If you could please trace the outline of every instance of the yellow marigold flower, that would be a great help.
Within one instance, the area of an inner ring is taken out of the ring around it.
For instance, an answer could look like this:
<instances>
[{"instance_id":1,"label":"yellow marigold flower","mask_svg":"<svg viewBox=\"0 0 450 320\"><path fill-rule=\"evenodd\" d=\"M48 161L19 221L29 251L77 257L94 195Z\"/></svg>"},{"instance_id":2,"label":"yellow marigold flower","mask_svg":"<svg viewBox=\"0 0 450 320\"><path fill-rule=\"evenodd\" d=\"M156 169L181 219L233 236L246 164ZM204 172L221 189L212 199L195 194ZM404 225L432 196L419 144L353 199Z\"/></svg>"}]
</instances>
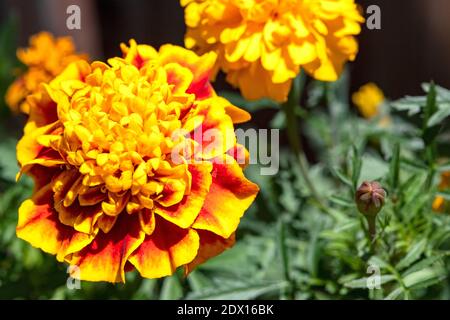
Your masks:
<instances>
[{"instance_id":1,"label":"yellow marigold flower","mask_svg":"<svg viewBox=\"0 0 450 320\"><path fill-rule=\"evenodd\" d=\"M441 196L436 196L434 200L432 205L432 209L436 212L442 213L447 211L449 207L447 201ZM447 190L450 188L450 172L443 172L441 175L441 180L438 189L442 191Z\"/></svg>"},{"instance_id":2,"label":"yellow marigold flower","mask_svg":"<svg viewBox=\"0 0 450 320\"><path fill-rule=\"evenodd\" d=\"M200 56L178 46L164 45L157 51L152 47L131 42L131 47L123 46L125 58L112 58L107 63L78 61L71 64L57 77L29 99L32 106L30 120L35 129L26 131L17 148L21 170L35 179L35 191L31 199L25 201L20 208L17 229L17 236L48 253L55 254L57 259L79 267L80 279L91 281L125 282L125 272L135 268L145 278L156 278L171 275L179 266L184 266L186 272L233 245L235 231L245 210L251 205L258 192L259 187L245 178L237 156L247 151L236 143L233 124L249 120L249 114L216 95L208 80L216 55L212 53ZM219 132L211 148L209 130ZM178 146L185 146L190 153L179 152Z\"/></svg>"},{"instance_id":3,"label":"yellow marigold flower","mask_svg":"<svg viewBox=\"0 0 450 320\"><path fill-rule=\"evenodd\" d=\"M280 101L286 101L292 80L299 72L300 68L304 68L308 73L318 80L329 81L337 80L346 61L355 59L359 47L355 38L361 31L360 23L364 21L354 0L181 0L181 4L185 9L185 20L187 27L185 43L188 48L194 48L200 53L215 51L219 56L216 67L226 72L228 82L240 89L245 98L252 100L267 97Z\"/></svg>"},{"instance_id":4,"label":"yellow marigold flower","mask_svg":"<svg viewBox=\"0 0 450 320\"><path fill-rule=\"evenodd\" d=\"M28 114L30 110L29 105L26 100L27 96L37 91L39 85L50 81L56 76L70 63L77 60L82 59L86 60L87 56L75 53L75 48L71 38L67 37L54 38L50 33L42 32L30 38L30 47L25 49L18 49L17 54L18 59L27 67L27 71L19 77L16 81L12 83L7 92L5 98L7 104L13 112L20 112Z\"/></svg>"},{"instance_id":5,"label":"yellow marigold flower","mask_svg":"<svg viewBox=\"0 0 450 320\"><path fill-rule=\"evenodd\" d=\"M380 110L382 105L385 100L385 97L382 91L375 83L369 83L364 85L356 92L352 96L352 101L356 106L363 117L367 119L370 119L380 114Z\"/></svg>"}]
</instances>

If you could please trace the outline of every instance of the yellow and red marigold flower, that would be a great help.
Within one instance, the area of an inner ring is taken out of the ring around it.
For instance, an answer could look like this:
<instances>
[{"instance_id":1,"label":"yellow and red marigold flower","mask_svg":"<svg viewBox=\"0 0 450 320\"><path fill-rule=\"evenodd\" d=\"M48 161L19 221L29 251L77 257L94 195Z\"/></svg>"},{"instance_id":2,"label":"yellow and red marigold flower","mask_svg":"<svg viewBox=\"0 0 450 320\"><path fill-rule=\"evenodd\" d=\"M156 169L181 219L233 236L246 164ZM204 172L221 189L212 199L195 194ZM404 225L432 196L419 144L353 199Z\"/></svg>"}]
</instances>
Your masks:
<instances>
[{"instance_id":1,"label":"yellow and red marigold flower","mask_svg":"<svg viewBox=\"0 0 450 320\"><path fill-rule=\"evenodd\" d=\"M26 131L18 146L18 158L22 172L32 176L35 182L35 190L32 198L24 202L20 208L17 235L42 250L56 255L57 259L79 267L80 278L89 281L123 282L125 271L136 268L143 277L154 278L171 275L181 265L188 272L197 265L229 248L234 242L234 233L245 210L250 206L258 192L258 186L246 179L235 157L246 152L245 148L237 144L233 124L249 120L249 114L216 95L208 80L217 55L210 53L200 57L190 51L177 46L165 45L158 51L149 46L137 44L133 40L130 47L123 45L124 58L112 58L107 63L78 61L69 65L61 74L29 99L32 105L30 119L35 129ZM222 133L211 148L199 148L208 142L207 131L212 129ZM195 161L173 150L180 145L187 146ZM189 133L182 135L173 134L178 130Z\"/></svg>"},{"instance_id":2,"label":"yellow and red marigold flower","mask_svg":"<svg viewBox=\"0 0 450 320\"><path fill-rule=\"evenodd\" d=\"M293 80L302 68L316 79L326 81L335 81L339 76L346 61L354 60L358 50L358 45L355 36L359 34L361 29L360 24L364 21L354 0L181 0L181 4L185 9L185 20L187 27L185 43L188 48L193 48L200 53L215 51L219 56L216 67L227 73L227 79L232 85L239 87L244 97L251 100L267 97L280 101L286 101Z\"/></svg>"},{"instance_id":3,"label":"yellow and red marigold flower","mask_svg":"<svg viewBox=\"0 0 450 320\"><path fill-rule=\"evenodd\" d=\"M30 47L25 49L19 49L17 52L17 57L27 68L26 72L19 77L8 89L5 99L7 104L13 112L20 112L28 114L30 107L26 100L27 96L37 91L41 83L45 83L50 81L60 73L70 63L81 59L86 60L87 56L76 53L74 44L70 37L66 37L54 38L49 32L42 32L31 37L30 42Z\"/></svg>"}]
</instances>

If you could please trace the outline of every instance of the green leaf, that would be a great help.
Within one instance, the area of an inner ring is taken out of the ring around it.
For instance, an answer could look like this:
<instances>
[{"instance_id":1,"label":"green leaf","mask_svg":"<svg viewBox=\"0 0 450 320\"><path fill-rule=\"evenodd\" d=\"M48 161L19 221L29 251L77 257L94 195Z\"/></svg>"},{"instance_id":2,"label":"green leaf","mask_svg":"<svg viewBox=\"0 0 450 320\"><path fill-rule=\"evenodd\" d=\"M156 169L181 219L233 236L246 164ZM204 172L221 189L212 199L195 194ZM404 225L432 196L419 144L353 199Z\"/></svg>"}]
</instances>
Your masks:
<instances>
[{"instance_id":1,"label":"green leaf","mask_svg":"<svg viewBox=\"0 0 450 320\"><path fill-rule=\"evenodd\" d=\"M436 113L438 109L436 97L437 97L434 82L430 86L429 91L427 95L427 99L426 106L424 112L424 116L423 129L422 137L426 146L429 147L433 143L437 136L440 131L440 127L436 125L434 126L428 126L429 121L432 116Z\"/></svg>"},{"instance_id":2,"label":"green leaf","mask_svg":"<svg viewBox=\"0 0 450 320\"><path fill-rule=\"evenodd\" d=\"M336 196L334 195L329 198L330 202L334 203L340 206L350 208L350 207L354 207L355 205L354 201L347 198L340 196Z\"/></svg>"},{"instance_id":3,"label":"green leaf","mask_svg":"<svg viewBox=\"0 0 450 320\"><path fill-rule=\"evenodd\" d=\"M425 250L427 245L427 239L422 239L411 247L406 256L401 260L399 262L396 266L396 270L397 269L401 270L408 267L413 263L419 259L422 254Z\"/></svg>"},{"instance_id":4,"label":"green leaf","mask_svg":"<svg viewBox=\"0 0 450 320\"><path fill-rule=\"evenodd\" d=\"M401 157L400 161L403 165L412 167L413 168L417 170L427 170L429 169L427 165L422 161L419 159L415 159L413 160L402 157ZM450 171L450 166L449 169Z\"/></svg>"},{"instance_id":5,"label":"green leaf","mask_svg":"<svg viewBox=\"0 0 450 320\"><path fill-rule=\"evenodd\" d=\"M437 192L437 194L436 195L441 197L445 199L446 200L450 200L450 191L448 190L444 190Z\"/></svg>"},{"instance_id":6,"label":"green leaf","mask_svg":"<svg viewBox=\"0 0 450 320\"><path fill-rule=\"evenodd\" d=\"M316 234L313 234L310 239L309 242L307 250L306 258L307 268L311 276L316 277L318 276L319 266L320 259L322 254L322 246Z\"/></svg>"},{"instance_id":7,"label":"green leaf","mask_svg":"<svg viewBox=\"0 0 450 320\"><path fill-rule=\"evenodd\" d=\"M436 90L437 96L441 98L444 101L450 101L450 90L449 90L437 85L434 85L434 89ZM433 84L425 83L421 85L423 89L427 94L429 92L432 85Z\"/></svg>"},{"instance_id":8,"label":"green leaf","mask_svg":"<svg viewBox=\"0 0 450 320\"><path fill-rule=\"evenodd\" d=\"M161 289L160 298L162 300L175 300L180 299L183 295L183 290L177 275L176 274L170 277L166 278L165 278Z\"/></svg>"},{"instance_id":9,"label":"green leaf","mask_svg":"<svg viewBox=\"0 0 450 320\"><path fill-rule=\"evenodd\" d=\"M286 126L286 117L284 112L277 112L270 122L270 128L275 129L279 129L281 130L285 128Z\"/></svg>"},{"instance_id":10,"label":"green leaf","mask_svg":"<svg viewBox=\"0 0 450 320\"><path fill-rule=\"evenodd\" d=\"M433 256L422 260L418 262L406 270L402 275L404 277L415 272L420 271L427 268L431 266L442 259L445 255L440 254L440 255Z\"/></svg>"},{"instance_id":11,"label":"green leaf","mask_svg":"<svg viewBox=\"0 0 450 320\"><path fill-rule=\"evenodd\" d=\"M290 270L289 255L286 240L286 227L285 222L281 218L279 225L279 247L281 258L281 265L283 269L283 273L284 279L286 282L290 282L291 279L290 274Z\"/></svg>"},{"instance_id":12,"label":"green leaf","mask_svg":"<svg viewBox=\"0 0 450 320\"><path fill-rule=\"evenodd\" d=\"M131 299L140 300L147 299L145 300L153 299L157 299L158 297L155 293L158 282L158 280L154 279L143 279L140 285L134 293Z\"/></svg>"},{"instance_id":13,"label":"green leaf","mask_svg":"<svg viewBox=\"0 0 450 320\"><path fill-rule=\"evenodd\" d=\"M379 257L377 256L372 256L369 261L370 266L371 265L378 266L380 268L387 268L391 266L385 261Z\"/></svg>"},{"instance_id":14,"label":"green leaf","mask_svg":"<svg viewBox=\"0 0 450 320\"><path fill-rule=\"evenodd\" d=\"M344 284L345 287L350 288L356 289L357 288L363 288L367 289L368 288L367 281L371 278L367 277L363 277L365 278L356 279L348 282ZM382 275L384 276L380 276L380 285L382 285L391 281L395 280L397 278L393 275Z\"/></svg>"},{"instance_id":15,"label":"green leaf","mask_svg":"<svg viewBox=\"0 0 450 320\"><path fill-rule=\"evenodd\" d=\"M388 296L386 296L384 300L395 300L404 292L403 288L399 287L391 292Z\"/></svg>"},{"instance_id":16,"label":"green leaf","mask_svg":"<svg viewBox=\"0 0 450 320\"><path fill-rule=\"evenodd\" d=\"M362 157L362 164L360 176L358 185L364 181L378 181L384 178L389 172L389 166L386 161L382 159L377 156L369 154L367 154Z\"/></svg>"},{"instance_id":17,"label":"green leaf","mask_svg":"<svg viewBox=\"0 0 450 320\"><path fill-rule=\"evenodd\" d=\"M355 193L358 186L358 181L361 173L362 161L361 153L360 149L353 145L352 150L353 150L352 165L352 185Z\"/></svg>"},{"instance_id":18,"label":"green leaf","mask_svg":"<svg viewBox=\"0 0 450 320\"><path fill-rule=\"evenodd\" d=\"M445 172L450 171L450 162L446 162L444 163L439 165L436 170L441 173Z\"/></svg>"},{"instance_id":19,"label":"green leaf","mask_svg":"<svg viewBox=\"0 0 450 320\"><path fill-rule=\"evenodd\" d=\"M423 288L424 286L431 285L442 279L446 277L446 271L442 268L426 268L419 271L414 272L404 277L403 280L404 285L408 288Z\"/></svg>"},{"instance_id":20,"label":"green leaf","mask_svg":"<svg viewBox=\"0 0 450 320\"><path fill-rule=\"evenodd\" d=\"M393 155L392 158L390 162L390 169L389 176L390 184L393 190L396 190L399 182L400 162L400 147L399 143L396 143L394 149Z\"/></svg>"},{"instance_id":21,"label":"green leaf","mask_svg":"<svg viewBox=\"0 0 450 320\"><path fill-rule=\"evenodd\" d=\"M209 260L205 263L198 267L200 268L198 269L212 271L219 273L229 273L238 274L244 270L239 269L243 266L241 265L246 265L248 261L248 251L256 249L252 247L250 247L248 243L240 242L232 248L217 256ZM252 272L252 266L247 265L246 272Z\"/></svg>"},{"instance_id":22,"label":"green leaf","mask_svg":"<svg viewBox=\"0 0 450 320\"><path fill-rule=\"evenodd\" d=\"M425 124L427 123L430 118L438 109L437 103L437 99L436 88L434 83L431 83L429 87L429 88L427 96L425 111Z\"/></svg>"},{"instance_id":23,"label":"green leaf","mask_svg":"<svg viewBox=\"0 0 450 320\"><path fill-rule=\"evenodd\" d=\"M284 281L261 283L254 283L236 282L232 284L228 283L225 281L220 281L220 285L208 289L201 292L189 293L185 299L200 300L248 300L255 299L263 295L279 291L287 287L287 283Z\"/></svg>"},{"instance_id":24,"label":"green leaf","mask_svg":"<svg viewBox=\"0 0 450 320\"><path fill-rule=\"evenodd\" d=\"M333 175L334 175L342 182L346 185L350 187L353 187L353 184L351 180L341 171L337 168L332 168L331 170Z\"/></svg>"},{"instance_id":25,"label":"green leaf","mask_svg":"<svg viewBox=\"0 0 450 320\"><path fill-rule=\"evenodd\" d=\"M189 283L189 284L193 291L200 291L211 286L212 284L211 280L200 272L201 271L196 270L189 274L190 275L186 278Z\"/></svg>"},{"instance_id":26,"label":"green leaf","mask_svg":"<svg viewBox=\"0 0 450 320\"><path fill-rule=\"evenodd\" d=\"M447 104L440 104L439 106L439 110L432 115L429 119L427 125L427 127L433 127L437 125L442 123L449 115L450 117L450 103L445 103Z\"/></svg>"},{"instance_id":27,"label":"green leaf","mask_svg":"<svg viewBox=\"0 0 450 320\"><path fill-rule=\"evenodd\" d=\"M408 112L408 116L412 116L418 114L426 103L426 97L421 96L417 97L407 96L406 97L398 100L392 103L391 104L391 108L398 111L406 111Z\"/></svg>"}]
</instances>

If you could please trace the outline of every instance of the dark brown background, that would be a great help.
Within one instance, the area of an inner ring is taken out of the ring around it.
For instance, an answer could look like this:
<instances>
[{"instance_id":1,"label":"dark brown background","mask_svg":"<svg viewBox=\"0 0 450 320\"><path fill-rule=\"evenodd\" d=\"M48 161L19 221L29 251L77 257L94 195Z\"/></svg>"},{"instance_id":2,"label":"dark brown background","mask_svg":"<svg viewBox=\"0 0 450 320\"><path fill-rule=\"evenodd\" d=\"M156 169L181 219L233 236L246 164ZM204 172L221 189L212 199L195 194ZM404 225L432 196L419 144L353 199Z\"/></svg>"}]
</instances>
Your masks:
<instances>
[{"instance_id":1,"label":"dark brown background","mask_svg":"<svg viewBox=\"0 0 450 320\"><path fill-rule=\"evenodd\" d=\"M450 88L450 0L357 0L365 8L371 4L380 5L382 12L382 30L371 31L364 27L360 38L360 53L356 62L351 65L352 73L352 89L356 90L359 85L371 81L378 83L390 98L397 98L406 94L420 94L420 82L431 80ZM120 54L119 43L134 37L138 42L147 43L157 47L168 42L182 45L184 30L183 11L177 0L156 1L132 0L0 0L0 22L14 12L19 17L19 44L24 46L31 34L47 29L57 35L70 35L74 37L80 50L88 53L94 58L108 57ZM82 30L69 31L66 27L66 7L71 4L79 4L82 12Z\"/></svg>"}]
</instances>

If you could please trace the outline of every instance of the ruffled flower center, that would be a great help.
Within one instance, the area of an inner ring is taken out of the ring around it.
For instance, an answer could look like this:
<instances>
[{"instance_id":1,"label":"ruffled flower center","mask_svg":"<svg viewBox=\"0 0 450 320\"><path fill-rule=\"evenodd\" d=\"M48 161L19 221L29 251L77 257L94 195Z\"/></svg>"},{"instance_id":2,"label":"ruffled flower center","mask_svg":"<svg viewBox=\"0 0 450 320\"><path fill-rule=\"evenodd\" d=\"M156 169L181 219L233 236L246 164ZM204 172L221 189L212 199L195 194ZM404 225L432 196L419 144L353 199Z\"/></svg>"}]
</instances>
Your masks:
<instances>
[{"instance_id":1,"label":"ruffled flower center","mask_svg":"<svg viewBox=\"0 0 450 320\"><path fill-rule=\"evenodd\" d=\"M111 228L115 218L122 212L132 213L153 209L156 201L160 206L167 207L178 204L189 191L192 179L186 164L173 163L172 154L173 148L186 140L185 136L172 134L182 127L181 117L183 112L193 101L194 95L172 93L173 86L168 84L165 69L152 66L139 69L119 59L111 59L112 67L99 63L93 63L91 72L82 80L71 80L62 82L60 90L48 89L52 97L58 104L58 113L59 123L50 134L39 137L39 143L50 147L59 153L66 163L67 168L54 178L53 188L56 208L63 223L72 225L75 218L70 213L74 208L87 207L98 212L99 226L105 233Z\"/></svg>"}]
</instances>

